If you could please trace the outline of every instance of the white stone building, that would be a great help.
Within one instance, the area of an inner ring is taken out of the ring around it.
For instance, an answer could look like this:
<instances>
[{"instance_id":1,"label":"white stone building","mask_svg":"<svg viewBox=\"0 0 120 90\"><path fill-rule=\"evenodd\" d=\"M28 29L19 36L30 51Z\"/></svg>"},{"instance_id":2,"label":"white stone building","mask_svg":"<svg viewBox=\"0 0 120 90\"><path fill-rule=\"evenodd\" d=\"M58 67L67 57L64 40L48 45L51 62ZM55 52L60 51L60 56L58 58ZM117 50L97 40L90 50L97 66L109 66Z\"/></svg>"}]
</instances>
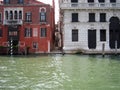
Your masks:
<instances>
[{"instance_id":1,"label":"white stone building","mask_svg":"<svg viewBox=\"0 0 120 90\"><path fill-rule=\"evenodd\" d=\"M61 29L63 34L63 50L66 52L70 52L82 50L85 53L100 53L104 51L107 53L120 52L120 0L59 0L60 14Z\"/></svg>"}]
</instances>

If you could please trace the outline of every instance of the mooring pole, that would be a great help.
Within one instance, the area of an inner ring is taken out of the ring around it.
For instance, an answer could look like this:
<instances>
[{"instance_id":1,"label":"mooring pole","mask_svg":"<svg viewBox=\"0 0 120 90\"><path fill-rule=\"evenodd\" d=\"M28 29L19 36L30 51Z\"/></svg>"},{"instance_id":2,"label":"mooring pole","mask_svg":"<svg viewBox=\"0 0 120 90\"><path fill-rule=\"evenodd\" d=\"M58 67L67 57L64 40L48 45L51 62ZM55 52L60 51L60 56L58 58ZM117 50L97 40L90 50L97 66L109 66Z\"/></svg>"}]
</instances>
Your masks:
<instances>
[{"instance_id":1,"label":"mooring pole","mask_svg":"<svg viewBox=\"0 0 120 90\"><path fill-rule=\"evenodd\" d=\"M102 46L102 55L104 58L105 54L105 43L103 43Z\"/></svg>"},{"instance_id":2,"label":"mooring pole","mask_svg":"<svg viewBox=\"0 0 120 90\"><path fill-rule=\"evenodd\" d=\"M12 57L13 53L13 41L11 37L11 41L10 50L10 54Z\"/></svg>"},{"instance_id":3,"label":"mooring pole","mask_svg":"<svg viewBox=\"0 0 120 90\"><path fill-rule=\"evenodd\" d=\"M115 55L117 55L117 39L115 42Z\"/></svg>"}]
</instances>

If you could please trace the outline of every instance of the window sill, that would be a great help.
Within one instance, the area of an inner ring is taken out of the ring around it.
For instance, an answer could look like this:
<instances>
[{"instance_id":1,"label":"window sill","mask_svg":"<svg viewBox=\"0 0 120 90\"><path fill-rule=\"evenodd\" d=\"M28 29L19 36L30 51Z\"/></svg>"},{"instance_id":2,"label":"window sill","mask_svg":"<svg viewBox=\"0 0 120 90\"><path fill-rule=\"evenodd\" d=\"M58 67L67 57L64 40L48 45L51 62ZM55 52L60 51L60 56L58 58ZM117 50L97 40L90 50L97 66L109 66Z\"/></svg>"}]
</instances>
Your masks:
<instances>
[{"instance_id":1,"label":"window sill","mask_svg":"<svg viewBox=\"0 0 120 90\"><path fill-rule=\"evenodd\" d=\"M73 23L79 23L81 21L70 21Z\"/></svg>"}]
</instances>

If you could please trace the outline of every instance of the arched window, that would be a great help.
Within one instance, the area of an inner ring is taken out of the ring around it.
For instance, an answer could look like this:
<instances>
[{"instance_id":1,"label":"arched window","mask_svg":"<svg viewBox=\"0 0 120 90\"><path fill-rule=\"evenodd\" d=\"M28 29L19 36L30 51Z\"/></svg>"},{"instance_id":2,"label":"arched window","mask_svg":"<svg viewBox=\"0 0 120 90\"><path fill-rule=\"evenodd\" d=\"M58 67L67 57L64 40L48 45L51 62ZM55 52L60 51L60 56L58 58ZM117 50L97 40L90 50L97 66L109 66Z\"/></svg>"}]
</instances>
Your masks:
<instances>
[{"instance_id":1,"label":"arched window","mask_svg":"<svg viewBox=\"0 0 120 90\"><path fill-rule=\"evenodd\" d=\"M42 7L40 14L40 22L46 22L46 10L43 8Z\"/></svg>"},{"instance_id":2,"label":"arched window","mask_svg":"<svg viewBox=\"0 0 120 90\"><path fill-rule=\"evenodd\" d=\"M14 19L17 19L18 15L17 11L15 11L14 14Z\"/></svg>"},{"instance_id":3,"label":"arched window","mask_svg":"<svg viewBox=\"0 0 120 90\"><path fill-rule=\"evenodd\" d=\"M14 12L10 11L10 19L13 19L13 13Z\"/></svg>"},{"instance_id":4,"label":"arched window","mask_svg":"<svg viewBox=\"0 0 120 90\"><path fill-rule=\"evenodd\" d=\"M22 19L22 11L19 11L19 19Z\"/></svg>"},{"instance_id":5,"label":"arched window","mask_svg":"<svg viewBox=\"0 0 120 90\"><path fill-rule=\"evenodd\" d=\"M8 11L5 11L5 17L7 21L8 19Z\"/></svg>"}]
</instances>

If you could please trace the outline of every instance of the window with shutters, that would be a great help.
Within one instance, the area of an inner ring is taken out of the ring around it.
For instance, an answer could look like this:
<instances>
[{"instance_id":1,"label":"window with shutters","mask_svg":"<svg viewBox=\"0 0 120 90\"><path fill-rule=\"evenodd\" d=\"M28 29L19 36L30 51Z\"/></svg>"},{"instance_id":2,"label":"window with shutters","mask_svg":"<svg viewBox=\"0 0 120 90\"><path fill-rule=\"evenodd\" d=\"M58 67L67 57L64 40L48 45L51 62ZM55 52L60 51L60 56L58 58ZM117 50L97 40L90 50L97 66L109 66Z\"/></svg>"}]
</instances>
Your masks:
<instances>
[{"instance_id":1,"label":"window with shutters","mask_svg":"<svg viewBox=\"0 0 120 90\"><path fill-rule=\"evenodd\" d=\"M40 37L47 37L47 29L45 28L41 28L40 33Z\"/></svg>"},{"instance_id":2,"label":"window with shutters","mask_svg":"<svg viewBox=\"0 0 120 90\"><path fill-rule=\"evenodd\" d=\"M25 12L25 21L28 22L32 22L32 13L31 12L27 12L26 14Z\"/></svg>"},{"instance_id":3,"label":"window with shutters","mask_svg":"<svg viewBox=\"0 0 120 90\"><path fill-rule=\"evenodd\" d=\"M40 22L46 22L46 9L45 8L41 8L40 11Z\"/></svg>"},{"instance_id":4,"label":"window with shutters","mask_svg":"<svg viewBox=\"0 0 120 90\"><path fill-rule=\"evenodd\" d=\"M25 33L24 31L25 37L32 37L32 28L25 28Z\"/></svg>"}]
</instances>

